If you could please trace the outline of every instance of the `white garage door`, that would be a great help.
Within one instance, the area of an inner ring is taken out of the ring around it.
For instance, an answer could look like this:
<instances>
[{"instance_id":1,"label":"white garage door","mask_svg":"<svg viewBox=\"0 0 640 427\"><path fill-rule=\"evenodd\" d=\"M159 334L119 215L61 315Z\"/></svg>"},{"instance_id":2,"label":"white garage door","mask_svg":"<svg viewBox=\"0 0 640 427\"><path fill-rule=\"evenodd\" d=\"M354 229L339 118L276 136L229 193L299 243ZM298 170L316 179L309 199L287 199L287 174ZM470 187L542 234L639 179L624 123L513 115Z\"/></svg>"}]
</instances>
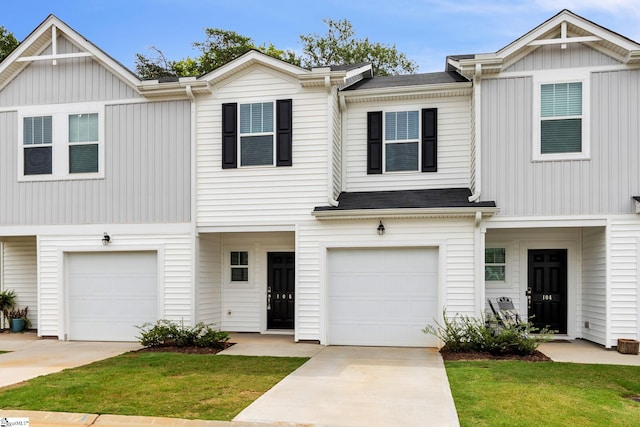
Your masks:
<instances>
[{"instance_id":1,"label":"white garage door","mask_svg":"<svg viewBox=\"0 0 640 427\"><path fill-rule=\"evenodd\" d=\"M421 347L437 345L435 338L422 332L425 325L432 324L438 313L438 250L434 248L386 248L382 249L333 249L328 251L328 343L335 345L403 346Z\"/></svg>"},{"instance_id":2,"label":"white garage door","mask_svg":"<svg viewBox=\"0 0 640 427\"><path fill-rule=\"evenodd\" d=\"M68 336L69 340L115 341L136 341L139 330L134 326L157 320L157 259L156 252L112 252L108 253L73 253L67 255Z\"/></svg>"}]
</instances>

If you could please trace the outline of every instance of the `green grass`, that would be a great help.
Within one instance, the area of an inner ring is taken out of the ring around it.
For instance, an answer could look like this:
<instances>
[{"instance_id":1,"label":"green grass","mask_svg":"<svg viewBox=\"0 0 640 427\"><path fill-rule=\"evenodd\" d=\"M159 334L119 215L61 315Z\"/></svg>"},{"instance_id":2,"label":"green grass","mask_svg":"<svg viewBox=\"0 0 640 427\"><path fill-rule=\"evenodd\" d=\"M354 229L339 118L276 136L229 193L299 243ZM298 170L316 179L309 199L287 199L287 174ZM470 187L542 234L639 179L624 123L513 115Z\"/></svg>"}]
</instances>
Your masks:
<instances>
[{"instance_id":1,"label":"green grass","mask_svg":"<svg viewBox=\"0 0 640 427\"><path fill-rule=\"evenodd\" d=\"M516 361L475 361L471 362L446 362L447 373L460 420L462 426L615 426L640 425L640 403L630 400L628 396L640 396L640 367L630 366L594 365L563 363L536 363Z\"/></svg>"},{"instance_id":2,"label":"green grass","mask_svg":"<svg viewBox=\"0 0 640 427\"><path fill-rule=\"evenodd\" d=\"M0 408L86 413L153 416L213 420L230 420L253 401L291 372L309 359L305 358L263 357L184 354L172 353L139 353L135 352L58 373L33 379L21 385L0 389Z\"/></svg>"}]
</instances>

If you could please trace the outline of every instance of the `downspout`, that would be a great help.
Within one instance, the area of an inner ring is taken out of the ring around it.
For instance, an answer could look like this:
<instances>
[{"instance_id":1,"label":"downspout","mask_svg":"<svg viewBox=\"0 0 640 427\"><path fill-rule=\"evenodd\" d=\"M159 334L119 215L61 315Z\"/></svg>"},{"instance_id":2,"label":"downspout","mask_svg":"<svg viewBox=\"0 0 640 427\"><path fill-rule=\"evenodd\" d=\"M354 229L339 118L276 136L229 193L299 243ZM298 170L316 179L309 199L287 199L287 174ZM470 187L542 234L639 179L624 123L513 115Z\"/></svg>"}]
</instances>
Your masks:
<instances>
[{"instance_id":1,"label":"downspout","mask_svg":"<svg viewBox=\"0 0 640 427\"><path fill-rule=\"evenodd\" d=\"M333 145L333 135L334 125L332 92L330 76L325 76L325 87L327 91L328 124L327 146L328 158L327 157L328 164L327 171L328 169L327 188L328 204L333 207L338 207L339 202L333 198L333 156L334 152Z\"/></svg>"},{"instance_id":2,"label":"downspout","mask_svg":"<svg viewBox=\"0 0 640 427\"><path fill-rule=\"evenodd\" d=\"M474 121L475 129L474 128L475 142L475 178L474 193L468 198L469 202L475 202L479 200L481 193L481 175L482 171L481 164L482 159L481 152L481 96L482 64L476 64L476 68L473 80Z\"/></svg>"},{"instance_id":3,"label":"downspout","mask_svg":"<svg viewBox=\"0 0 640 427\"><path fill-rule=\"evenodd\" d=\"M196 99L193 93L191 85L186 85L185 90L186 94L190 100L190 138L191 156L190 160L191 168L191 181L192 185L191 190L190 204L191 214L191 242L192 258L196 261L192 263L191 276L191 282L193 285L193 290L191 300L191 311L192 325L196 325L198 314L196 308L196 304L198 297L198 289L199 277L197 268L199 255L197 232L196 211L197 207L196 192L197 187L196 164L196 108Z\"/></svg>"}]
</instances>

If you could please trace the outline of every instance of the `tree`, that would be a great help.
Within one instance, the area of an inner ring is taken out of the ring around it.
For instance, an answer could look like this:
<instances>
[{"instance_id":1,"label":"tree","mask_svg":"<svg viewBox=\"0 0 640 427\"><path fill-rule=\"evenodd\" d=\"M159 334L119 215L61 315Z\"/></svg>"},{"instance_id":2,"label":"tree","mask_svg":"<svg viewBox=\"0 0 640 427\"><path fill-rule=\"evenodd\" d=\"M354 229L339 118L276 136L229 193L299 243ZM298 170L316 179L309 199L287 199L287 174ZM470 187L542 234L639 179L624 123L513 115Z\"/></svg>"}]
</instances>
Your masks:
<instances>
[{"instance_id":1,"label":"tree","mask_svg":"<svg viewBox=\"0 0 640 427\"><path fill-rule=\"evenodd\" d=\"M399 52L396 46L370 42L368 38L356 39L352 24L346 19L340 20L324 19L323 21L328 27L327 33L323 36L316 34L299 35L303 45L302 64L306 67L313 67L345 64L372 63L375 75L391 75L413 73L419 68L414 61L408 59L404 53Z\"/></svg>"},{"instance_id":2,"label":"tree","mask_svg":"<svg viewBox=\"0 0 640 427\"><path fill-rule=\"evenodd\" d=\"M19 44L18 40L14 37L13 33L9 32L4 26L0 26L0 62L2 62Z\"/></svg>"},{"instance_id":3,"label":"tree","mask_svg":"<svg viewBox=\"0 0 640 427\"><path fill-rule=\"evenodd\" d=\"M156 58L149 58L140 54L136 54L136 70L142 79L155 79L165 77L197 76L205 74L227 63L253 49L261 51L270 56L298 65L301 61L296 57L295 52L277 49L273 44L257 46L252 39L232 31L215 28L205 28L206 40L203 42L194 42L193 46L201 52L200 56L196 58L189 57L178 61L168 61L159 49L152 47L156 54Z\"/></svg>"}]
</instances>

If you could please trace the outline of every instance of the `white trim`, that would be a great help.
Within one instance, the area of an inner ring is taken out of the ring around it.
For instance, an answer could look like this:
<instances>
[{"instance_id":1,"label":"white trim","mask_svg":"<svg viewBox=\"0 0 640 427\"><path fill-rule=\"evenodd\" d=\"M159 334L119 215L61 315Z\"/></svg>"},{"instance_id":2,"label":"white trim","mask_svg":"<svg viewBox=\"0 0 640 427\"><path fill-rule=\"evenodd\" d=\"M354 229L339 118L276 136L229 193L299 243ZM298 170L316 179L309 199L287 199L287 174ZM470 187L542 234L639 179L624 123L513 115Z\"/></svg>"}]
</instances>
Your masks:
<instances>
[{"instance_id":1,"label":"white trim","mask_svg":"<svg viewBox=\"0 0 640 427\"><path fill-rule=\"evenodd\" d=\"M221 223L219 225L197 226L197 234L215 233L256 232L266 232L289 231L296 231L296 224L273 224L271 223L248 225Z\"/></svg>"},{"instance_id":2,"label":"white trim","mask_svg":"<svg viewBox=\"0 0 640 427\"><path fill-rule=\"evenodd\" d=\"M534 70L512 71L505 71L495 74L483 75L483 80L506 79L520 77L534 77L534 75L545 75L550 76L554 74L554 73L587 72L594 74L604 72L620 71L635 70L640 69L640 64L626 65L607 65L584 67L562 69L546 70Z\"/></svg>"},{"instance_id":3,"label":"white trim","mask_svg":"<svg viewBox=\"0 0 640 427\"><path fill-rule=\"evenodd\" d=\"M506 217L494 217L490 220L482 222L482 230L495 229L527 228L576 227L602 227L607 226L607 218L592 216L587 216L583 217Z\"/></svg>"},{"instance_id":4,"label":"white trim","mask_svg":"<svg viewBox=\"0 0 640 427\"><path fill-rule=\"evenodd\" d=\"M533 102L532 141L532 161L577 160L590 160L590 109L591 104L590 91L590 83L591 73L585 69L579 71L575 70L554 70L551 72L541 72L533 74ZM545 84L566 83L573 83L579 81L582 85L582 109L581 120L582 130L581 141L582 147L580 152L541 154L540 127L541 120L540 109L541 98L540 96L541 86Z\"/></svg>"},{"instance_id":5,"label":"white trim","mask_svg":"<svg viewBox=\"0 0 640 427\"><path fill-rule=\"evenodd\" d=\"M577 332L576 328L577 322L577 302L578 289L582 288L581 248L579 240L558 239L532 240L520 240L520 258L521 262L520 273L520 295L521 301L526 302L520 304L520 311L524 313L527 319L529 317L526 292L529 285L528 274L528 264L529 260L528 255L529 250L542 249L567 249L567 295L566 299L567 313L567 336L571 339L575 339Z\"/></svg>"},{"instance_id":6,"label":"white trim","mask_svg":"<svg viewBox=\"0 0 640 427\"><path fill-rule=\"evenodd\" d=\"M62 225L32 225L6 226L0 227L0 236L4 237L15 236L78 236L95 235L98 242L101 241L104 232L107 232L111 235L117 234L138 235L188 235L190 232L190 223L161 223L159 224L84 224Z\"/></svg>"},{"instance_id":7,"label":"white trim","mask_svg":"<svg viewBox=\"0 0 640 427\"><path fill-rule=\"evenodd\" d=\"M19 107L17 111L18 119L18 138L14 143L18 144L17 157L18 182L71 180L104 179L105 175L105 137L105 102L88 102L86 103L54 104ZM98 173L69 173L69 147L78 144L69 142L69 116L77 114L93 114L98 113L98 141L87 142L86 144L98 144ZM51 116L52 120L52 173L40 175L24 175L24 149L39 146L23 145L23 127L24 117Z\"/></svg>"},{"instance_id":8,"label":"white trim","mask_svg":"<svg viewBox=\"0 0 640 427\"><path fill-rule=\"evenodd\" d=\"M638 237L636 244L636 256L637 260L636 273L636 281L637 285L636 294L636 318L637 322L636 335L636 339L640 339L640 237Z\"/></svg>"},{"instance_id":9,"label":"white trim","mask_svg":"<svg viewBox=\"0 0 640 427\"><path fill-rule=\"evenodd\" d=\"M318 211L312 211L310 214L319 220L361 219L380 218L417 218L440 217L449 217L470 216L475 217L476 213L480 212L485 215L492 215L498 212L500 208L484 207L454 207L450 208L401 208L379 209L330 210Z\"/></svg>"},{"instance_id":10,"label":"white trim","mask_svg":"<svg viewBox=\"0 0 640 427\"><path fill-rule=\"evenodd\" d=\"M605 305L606 309L605 314L605 348L611 348L612 328L611 320L612 298L611 294L612 292L612 259L611 255L612 249L612 234L611 219L607 219L605 231L606 250L605 251L605 260L606 270L605 275L606 279L605 286Z\"/></svg>"}]
</instances>

